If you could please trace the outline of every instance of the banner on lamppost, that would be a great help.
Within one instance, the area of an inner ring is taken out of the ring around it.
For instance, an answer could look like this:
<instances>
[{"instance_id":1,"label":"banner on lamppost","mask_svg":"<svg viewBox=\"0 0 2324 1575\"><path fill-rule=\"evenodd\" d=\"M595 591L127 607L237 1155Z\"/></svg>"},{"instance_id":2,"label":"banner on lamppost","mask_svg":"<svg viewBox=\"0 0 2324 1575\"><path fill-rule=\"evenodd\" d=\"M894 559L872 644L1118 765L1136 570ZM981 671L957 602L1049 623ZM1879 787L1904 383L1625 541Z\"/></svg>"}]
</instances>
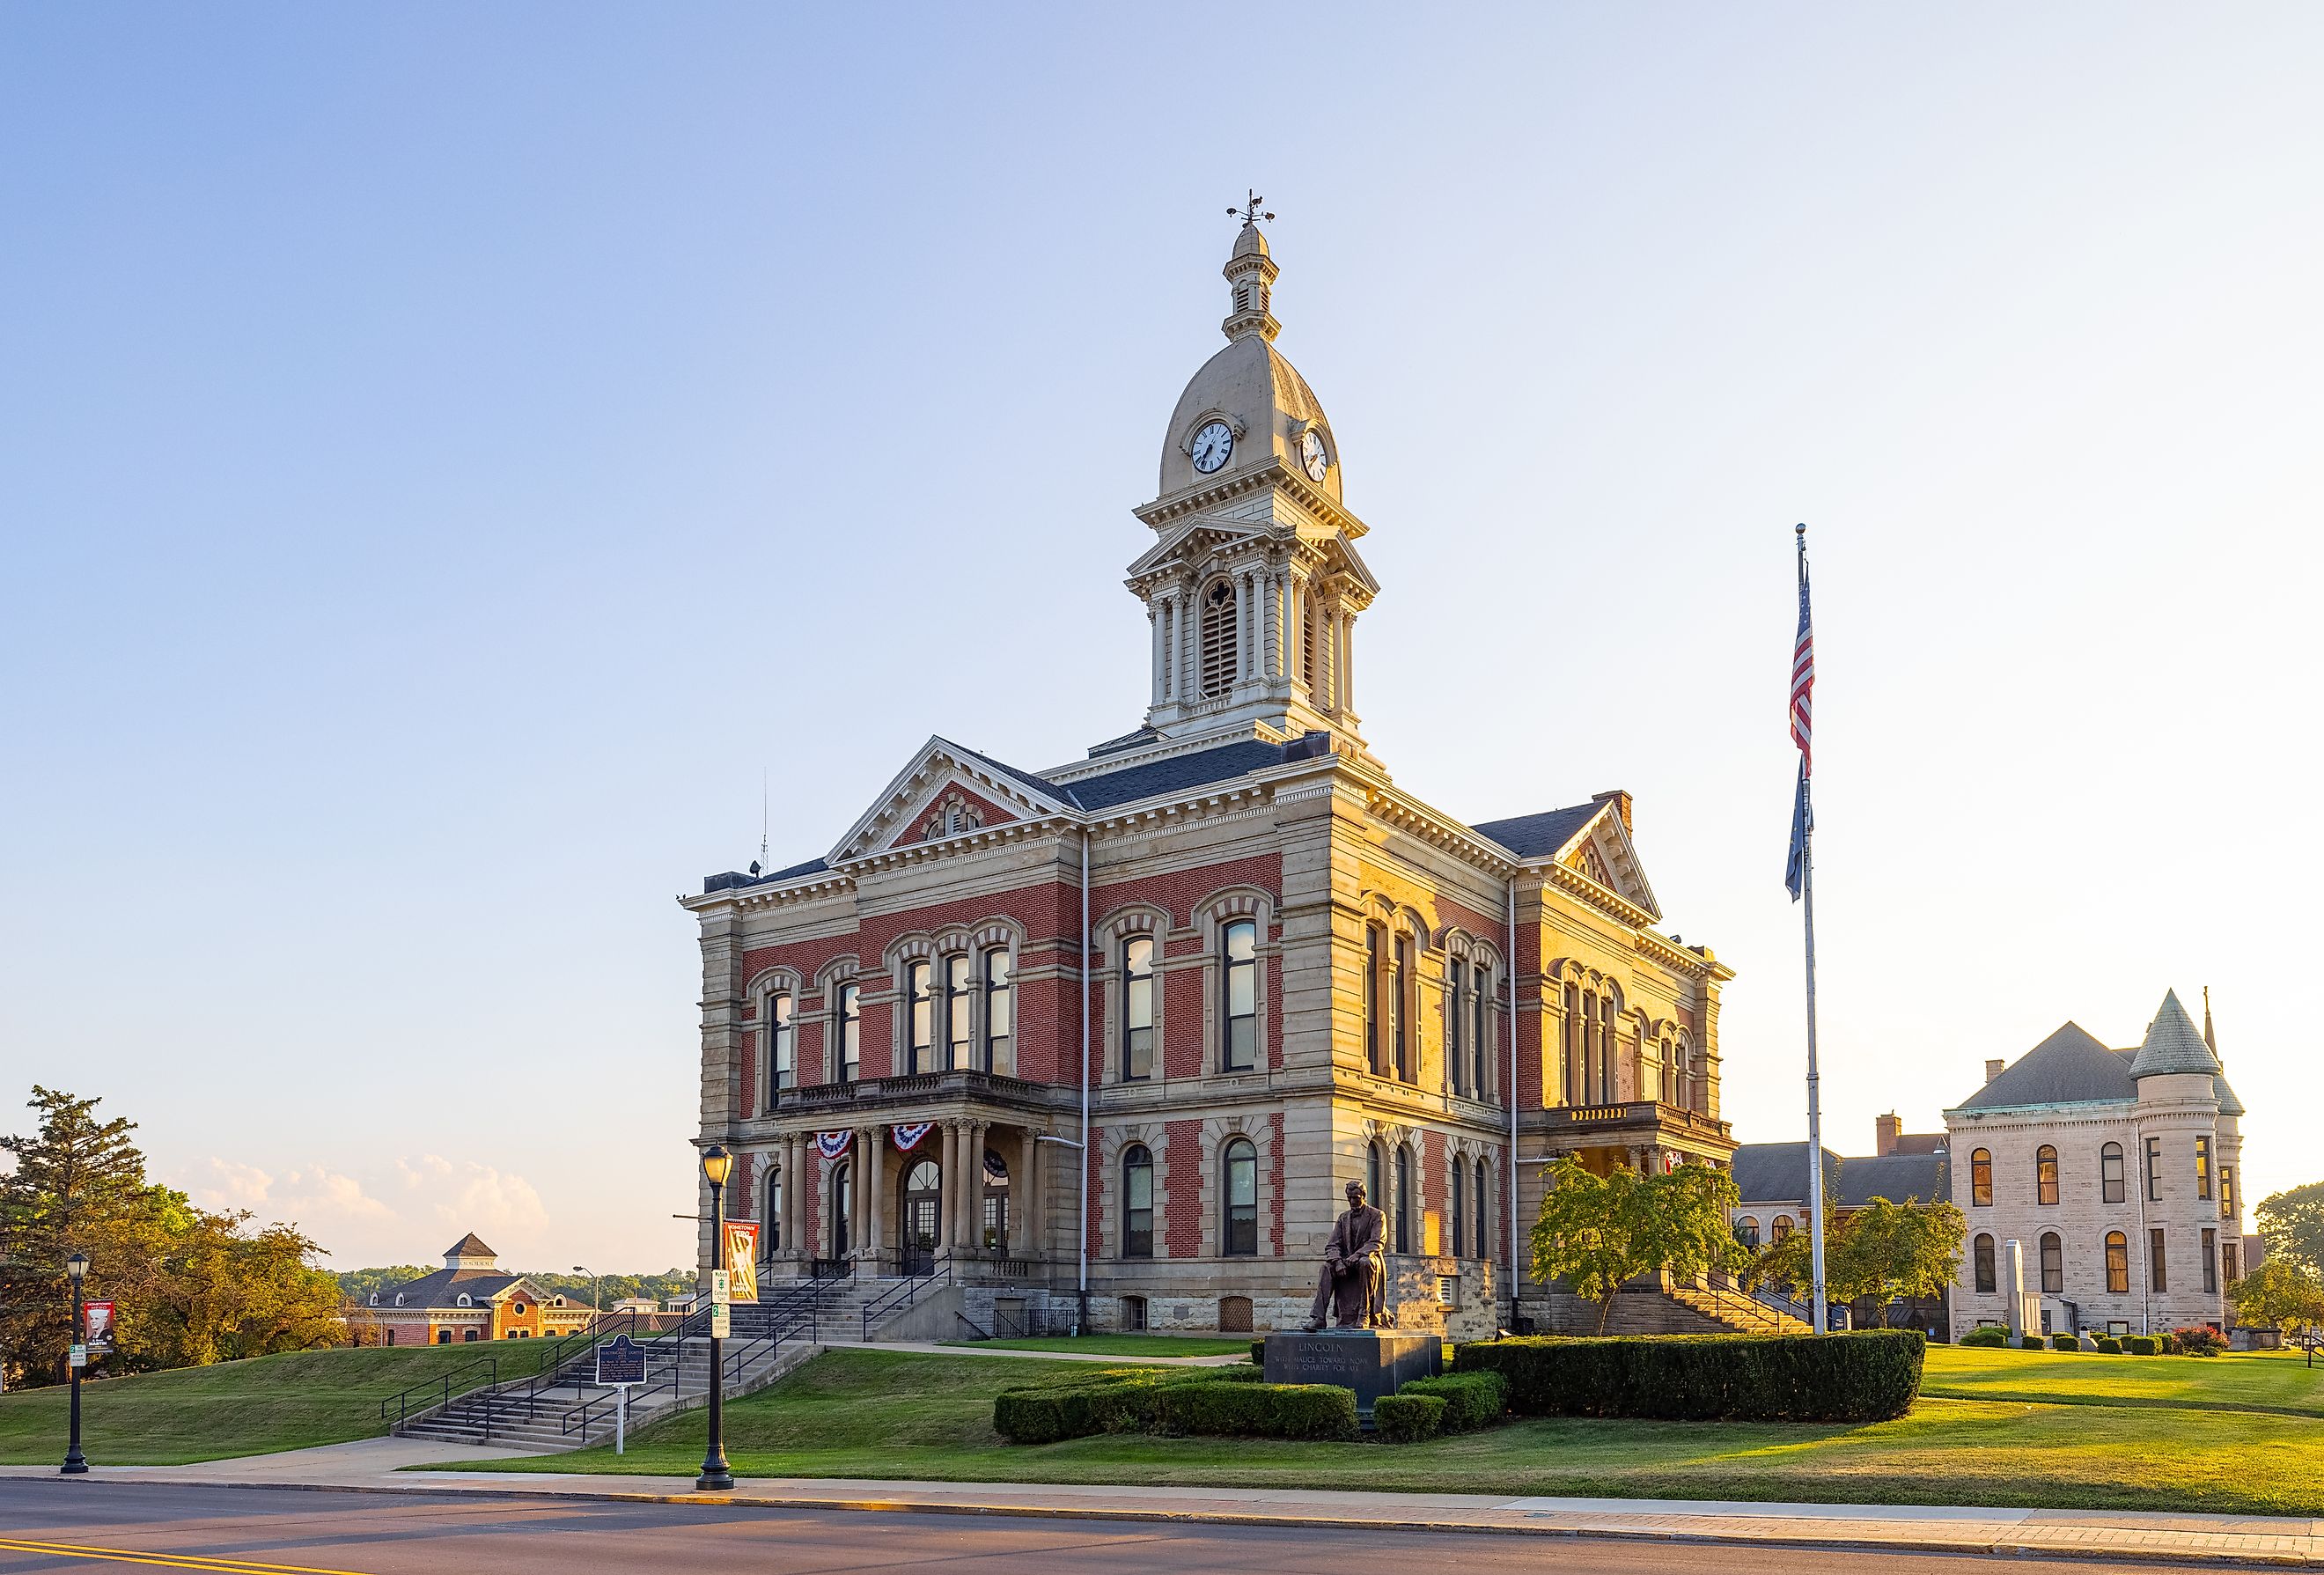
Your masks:
<instances>
[{"instance_id":1,"label":"banner on lamppost","mask_svg":"<svg viewBox=\"0 0 2324 1575\"><path fill-rule=\"evenodd\" d=\"M724 1222L725 1239L725 1260L730 1276L730 1300L736 1303L755 1303L759 1300L756 1290L756 1254L760 1228L757 1221L728 1220Z\"/></svg>"},{"instance_id":2,"label":"banner on lamppost","mask_svg":"<svg viewBox=\"0 0 2324 1575\"><path fill-rule=\"evenodd\" d=\"M89 1302L84 1304L84 1340L92 1354L102 1355L111 1349L115 1304L112 1300Z\"/></svg>"}]
</instances>

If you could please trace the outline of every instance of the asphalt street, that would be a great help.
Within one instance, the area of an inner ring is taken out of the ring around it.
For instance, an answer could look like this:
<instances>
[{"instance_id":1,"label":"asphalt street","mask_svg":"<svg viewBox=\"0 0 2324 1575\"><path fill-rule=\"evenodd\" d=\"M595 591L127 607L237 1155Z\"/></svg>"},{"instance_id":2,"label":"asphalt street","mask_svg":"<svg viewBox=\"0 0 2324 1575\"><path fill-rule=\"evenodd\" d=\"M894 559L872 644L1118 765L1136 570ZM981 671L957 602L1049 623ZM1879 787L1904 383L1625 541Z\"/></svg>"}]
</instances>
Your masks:
<instances>
[{"instance_id":1,"label":"asphalt street","mask_svg":"<svg viewBox=\"0 0 2324 1575\"><path fill-rule=\"evenodd\" d=\"M501 1575L613 1575L678 1569L747 1570L752 1575L840 1575L847 1571L904 1570L939 1575L1108 1575L1159 1570L1342 1575L1351 1570L1423 1569L1450 1561L1481 1575L1550 1570L1563 1575L1759 1575L1848 1570L1852 1575L1963 1575L1979 1566L2005 1566L2015 1575L2086 1575L2091 1570L2184 1567L2051 1561L1488 1534L1323 1530L1006 1516L881 1513L124 1483L0 1478L0 1575L100 1570L199 1569L227 1575L380 1575L488 1569Z\"/></svg>"}]
</instances>

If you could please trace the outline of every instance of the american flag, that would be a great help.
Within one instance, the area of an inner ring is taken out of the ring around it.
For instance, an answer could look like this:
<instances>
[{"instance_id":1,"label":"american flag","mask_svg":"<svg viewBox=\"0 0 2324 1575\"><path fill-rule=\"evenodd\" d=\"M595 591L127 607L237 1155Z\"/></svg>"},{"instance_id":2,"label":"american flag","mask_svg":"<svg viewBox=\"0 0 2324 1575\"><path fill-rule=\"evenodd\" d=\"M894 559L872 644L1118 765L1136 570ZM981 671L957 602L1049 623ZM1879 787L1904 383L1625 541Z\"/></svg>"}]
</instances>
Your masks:
<instances>
[{"instance_id":1,"label":"american flag","mask_svg":"<svg viewBox=\"0 0 2324 1575\"><path fill-rule=\"evenodd\" d=\"M1791 736L1801 754L1803 774L1812 770L1811 730L1812 695L1814 680L1814 662L1810 607L1810 583L1803 539L1798 572L1798 616L1790 693Z\"/></svg>"},{"instance_id":2,"label":"american flag","mask_svg":"<svg viewBox=\"0 0 2324 1575\"><path fill-rule=\"evenodd\" d=\"M1792 737L1801 756L1795 791L1791 840L1787 861L1786 886L1794 902L1802 897L1807 876L1808 842L1813 824L1810 796L1812 695L1814 675L1808 566L1804 548L1804 524L1799 527L1798 588L1799 608L1789 706Z\"/></svg>"}]
</instances>

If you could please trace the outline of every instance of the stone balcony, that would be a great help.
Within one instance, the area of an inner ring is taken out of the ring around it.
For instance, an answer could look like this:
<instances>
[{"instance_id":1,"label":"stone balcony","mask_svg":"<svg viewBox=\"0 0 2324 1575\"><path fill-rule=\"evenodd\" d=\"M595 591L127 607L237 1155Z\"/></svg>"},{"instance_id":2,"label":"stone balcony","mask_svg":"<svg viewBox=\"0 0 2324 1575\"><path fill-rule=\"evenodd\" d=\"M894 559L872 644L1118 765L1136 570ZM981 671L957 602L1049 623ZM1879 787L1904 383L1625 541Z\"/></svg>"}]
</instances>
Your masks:
<instances>
[{"instance_id":1,"label":"stone balcony","mask_svg":"<svg viewBox=\"0 0 2324 1575\"><path fill-rule=\"evenodd\" d=\"M1561 1149L1595 1145L1674 1144L1682 1147L1695 1147L1723 1152L1735 1147L1730 1124L1689 1109L1655 1101L1638 1101L1593 1105L1556 1107L1524 1112L1521 1124L1527 1129L1543 1134Z\"/></svg>"},{"instance_id":2,"label":"stone balcony","mask_svg":"<svg viewBox=\"0 0 2324 1575\"><path fill-rule=\"evenodd\" d=\"M885 1118L897 1110L975 1104L1025 1110L1063 1109L1073 1092L1072 1089L973 1070L949 1070L800 1087L780 1091L769 1115L777 1118L807 1115L835 1118L843 1124L853 1116Z\"/></svg>"}]
</instances>

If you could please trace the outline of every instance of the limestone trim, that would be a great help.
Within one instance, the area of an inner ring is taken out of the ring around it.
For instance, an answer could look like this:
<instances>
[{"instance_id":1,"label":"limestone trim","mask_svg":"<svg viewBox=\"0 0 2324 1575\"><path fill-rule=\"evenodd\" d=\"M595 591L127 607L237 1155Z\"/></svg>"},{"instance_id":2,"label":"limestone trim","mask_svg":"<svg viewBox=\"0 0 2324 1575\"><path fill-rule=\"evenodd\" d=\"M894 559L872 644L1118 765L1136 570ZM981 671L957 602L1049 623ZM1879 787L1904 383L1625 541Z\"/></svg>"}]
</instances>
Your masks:
<instances>
[{"instance_id":1,"label":"limestone trim","mask_svg":"<svg viewBox=\"0 0 2324 1575\"><path fill-rule=\"evenodd\" d=\"M1099 1047L1099 1084L1142 1089L1161 1087L1168 1081L1164 1050L1167 1012L1165 987L1167 941L1173 931L1171 915L1158 905L1139 902L1111 908L1092 927L1093 965L1099 974L1100 993L1099 1027L1104 1035ZM1151 999L1153 1073L1148 1076L1132 1081L1126 1076L1127 1036L1124 973L1127 943L1136 937L1153 941Z\"/></svg>"},{"instance_id":2,"label":"limestone trim","mask_svg":"<svg viewBox=\"0 0 2324 1575\"><path fill-rule=\"evenodd\" d=\"M1369 525L1278 455L1269 455L1255 465L1201 479L1194 484L1132 510L1135 518L1158 530L1174 520L1259 493L1277 493L1307 514L1322 528L1354 539L1369 533Z\"/></svg>"},{"instance_id":3,"label":"limestone trim","mask_svg":"<svg viewBox=\"0 0 2324 1575\"><path fill-rule=\"evenodd\" d=\"M1268 962L1283 953L1276 932L1275 898L1261 887L1236 884L1214 891L1194 905L1194 927L1202 940L1203 1012L1203 1065L1205 1076L1264 1082L1270 1074L1268 1029L1273 1004ZM1226 1064L1224 1004L1226 927L1238 920L1250 920L1255 926L1255 1030L1257 1038L1252 1066L1230 1070Z\"/></svg>"}]
</instances>

